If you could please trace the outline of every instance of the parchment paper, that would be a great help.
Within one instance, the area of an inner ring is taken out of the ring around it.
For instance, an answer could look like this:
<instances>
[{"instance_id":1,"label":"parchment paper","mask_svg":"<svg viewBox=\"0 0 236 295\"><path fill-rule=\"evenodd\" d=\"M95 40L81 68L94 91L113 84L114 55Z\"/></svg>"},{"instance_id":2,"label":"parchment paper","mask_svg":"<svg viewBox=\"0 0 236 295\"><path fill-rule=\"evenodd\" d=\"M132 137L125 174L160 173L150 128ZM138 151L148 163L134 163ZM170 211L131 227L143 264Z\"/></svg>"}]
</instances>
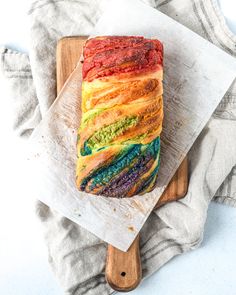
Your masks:
<instances>
[{"instance_id":1,"label":"parchment paper","mask_svg":"<svg viewBox=\"0 0 236 295\"><path fill-rule=\"evenodd\" d=\"M80 62L72 74L56 100L40 124L35 130L32 136L33 152L31 164L34 172L34 195L40 200L70 219L87 229L102 239L120 249L126 251L140 230L172 176L208 120L223 96L236 76L236 66L235 59L183 26L156 10L149 7L142 3L122 0L118 1L113 0L98 23L94 35L143 35L147 37L156 37L164 43L164 108L165 114L163 131L161 137L161 167L159 172L158 187L151 193L126 199L119 199L100 197L84 193L78 191L75 184L76 150L76 144L77 130L80 120L81 72Z\"/></svg>"}]
</instances>

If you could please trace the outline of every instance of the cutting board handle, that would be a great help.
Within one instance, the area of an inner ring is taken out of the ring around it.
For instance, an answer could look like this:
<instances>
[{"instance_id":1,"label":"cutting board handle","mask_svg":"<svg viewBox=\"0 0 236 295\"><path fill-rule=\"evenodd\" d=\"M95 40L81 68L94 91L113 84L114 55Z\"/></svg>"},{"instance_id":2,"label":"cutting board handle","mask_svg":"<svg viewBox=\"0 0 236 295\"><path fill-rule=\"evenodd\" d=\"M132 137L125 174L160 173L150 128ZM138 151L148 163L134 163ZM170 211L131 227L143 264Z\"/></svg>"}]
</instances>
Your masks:
<instances>
[{"instance_id":1,"label":"cutting board handle","mask_svg":"<svg viewBox=\"0 0 236 295\"><path fill-rule=\"evenodd\" d=\"M142 277L142 272L140 255L139 244L139 235L138 235L126 253L108 244L107 257L106 268L105 273L107 282L114 290L119 291L127 292L135 289L140 282Z\"/></svg>"}]
</instances>

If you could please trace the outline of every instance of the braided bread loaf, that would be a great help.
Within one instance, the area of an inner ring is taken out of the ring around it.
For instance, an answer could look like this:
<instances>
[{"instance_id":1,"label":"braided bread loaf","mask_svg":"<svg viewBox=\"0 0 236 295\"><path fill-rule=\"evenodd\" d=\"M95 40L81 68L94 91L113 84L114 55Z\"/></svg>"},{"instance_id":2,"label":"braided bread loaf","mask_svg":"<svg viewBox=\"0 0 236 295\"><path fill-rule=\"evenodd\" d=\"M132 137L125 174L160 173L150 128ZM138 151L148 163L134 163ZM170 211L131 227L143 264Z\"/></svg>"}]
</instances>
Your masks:
<instances>
[{"instance_id":1,"label":"braided bread loaf","mask_svg":"<svg viewBox=\"0 0 236 295\"><path fill-rule=\"evenodd\" d=\"M163 70L162 72L163 47L160 41L131 36L106 36L89 39L84 46L83 78L82 87L82 119L78 134L78 156L76 176L76 182L79 189L93 194L111 197L127 197L151 191L155 187L160 161L160 134L162 129L163 111L162 95L163 91L162 82Z\"/></svg>"}]
</instances>

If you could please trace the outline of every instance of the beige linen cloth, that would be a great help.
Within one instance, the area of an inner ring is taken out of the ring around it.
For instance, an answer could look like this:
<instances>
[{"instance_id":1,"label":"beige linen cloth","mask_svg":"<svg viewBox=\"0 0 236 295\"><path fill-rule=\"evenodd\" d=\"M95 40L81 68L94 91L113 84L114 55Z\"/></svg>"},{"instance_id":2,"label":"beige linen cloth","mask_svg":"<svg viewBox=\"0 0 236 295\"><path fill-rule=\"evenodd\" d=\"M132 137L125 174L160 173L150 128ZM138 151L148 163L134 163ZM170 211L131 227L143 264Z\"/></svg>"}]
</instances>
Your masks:
<instances>
[{"instance_id":1,"label":"beige linen cloth","mask_svg":"<svg viewBox=\"0 0 236 295\"><path fill-rule=\"evenodd\" d=\"M211 200L231 205L236 207L236 83L234 83L224 97L189 153L189 170L190 176L188 193L184 199L166 205L152 213L141 231L141 253L144 278L151 274L176 255L198 247L202 240L208 205ZM33 3L29 11L31 38L31 47L28 55L5 48L1 48L1 69L12 91L12 100L15 113L14 128L20 136L28 138L33 130L50 107L56 97L55 56L56 44L61 37L71 35L89 35L103 10L107 0L40 0ZM49 262L66 295L91 294L110 294L114 292L106 283L104 275L106 244L95 236L38 201L37 206L37 213L45 229L45 238L48 248ZM236 56L236 37L228 29L215 0L142 0L147 4L163 12L215 44L233 56Z\"/></svg>"}]
</instances>

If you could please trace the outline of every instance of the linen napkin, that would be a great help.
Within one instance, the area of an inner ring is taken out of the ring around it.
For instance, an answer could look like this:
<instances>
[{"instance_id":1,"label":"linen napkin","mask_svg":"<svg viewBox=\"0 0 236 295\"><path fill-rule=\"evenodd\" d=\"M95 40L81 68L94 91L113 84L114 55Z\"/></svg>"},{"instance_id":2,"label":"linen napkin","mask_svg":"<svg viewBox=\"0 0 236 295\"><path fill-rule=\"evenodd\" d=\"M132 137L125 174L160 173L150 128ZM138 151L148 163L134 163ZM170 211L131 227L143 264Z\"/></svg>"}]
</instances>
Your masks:
<instances>
[{"instance_id":1,"label":"linen napkin","mask_svg":"<svg viewBox=\"0 0 236 295\"><path fill-rule=\"evenodd\" d=\"M151 274L176 255L197 247L201 243L208 205L212 198L217 201L236 206L236 156L235 152L236 142L236 84L234 83L229 90L192 148L189 154L190 177L188 193L184 199L166 205L152 213L141 231L141 252L144 278ZM14 129L23 137L28 138L55 99L55 51L57 40L66 35L86 35L90 33L102 12L107 1L40 0L33 3L29 12L31 28L31 47L28 55L19 53L5 48L1 48L1 67L12 91L13 103L15 110L15 115ZM114 292L106 283L104 275L106 244L90 233L38 201L37 206L37 213L45 229L45 237L49 253L49 261L66 294L110 294ZM190 1L177 0L167 1L149 1L142 1L160 10L188 27L234 56L236 55L236 38L228 29L215 1L211 0L203 1L198 0Z\"/></svg>"}]
</instances>

